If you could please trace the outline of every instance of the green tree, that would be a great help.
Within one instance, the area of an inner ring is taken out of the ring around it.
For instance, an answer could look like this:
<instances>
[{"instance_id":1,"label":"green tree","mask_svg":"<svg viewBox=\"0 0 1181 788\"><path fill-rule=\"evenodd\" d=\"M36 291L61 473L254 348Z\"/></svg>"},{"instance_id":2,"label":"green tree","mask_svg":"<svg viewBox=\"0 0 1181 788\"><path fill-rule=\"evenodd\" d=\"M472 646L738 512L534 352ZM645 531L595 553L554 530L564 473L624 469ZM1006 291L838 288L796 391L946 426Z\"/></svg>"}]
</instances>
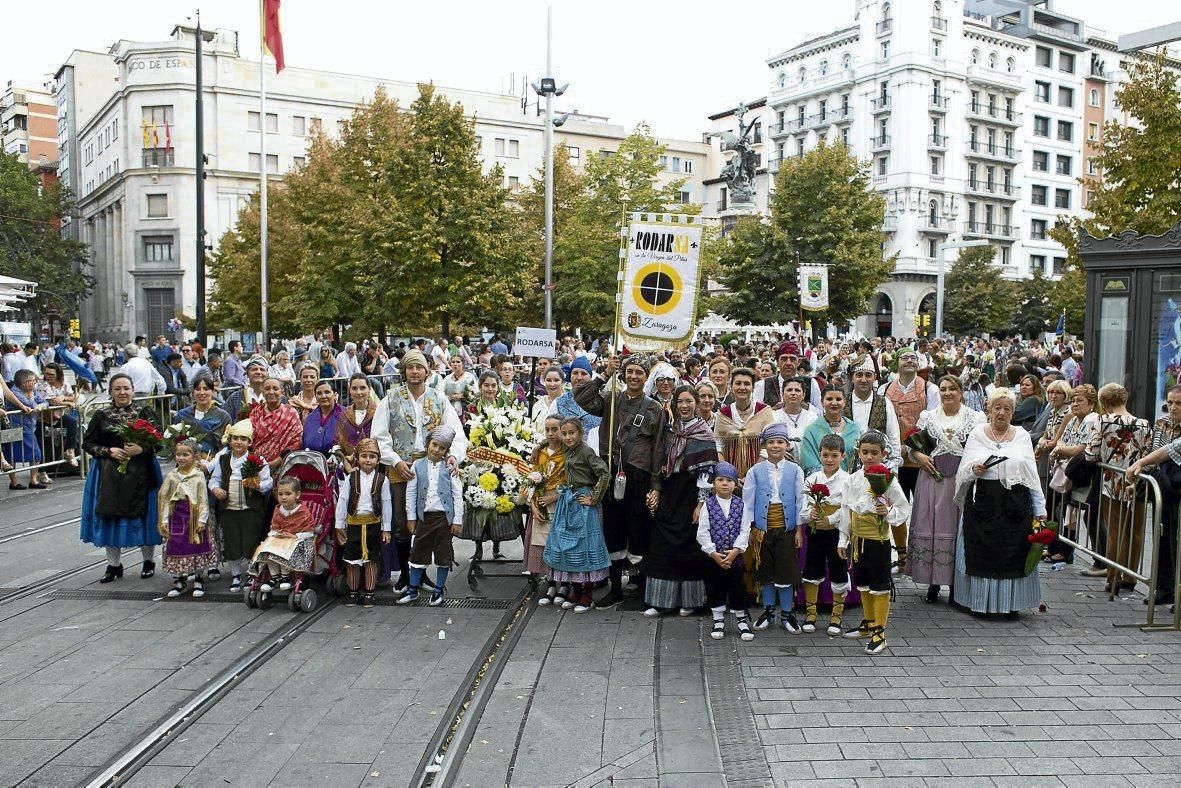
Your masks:
<instances>
[{"instance_id":1,"label":"green tree","mask_svg":"<svg viewBox=\"0 0 1181 788\"><path fill-rule=\"evenodd\" d=\"M544 315L544 205L545 185L544 162L527 187L517 195L519 244L521 244L519 272L523 291L517 317L518 324L530 325ZM569 255L574 247L565 241L567 234L573 231L572 224L577 206L584 196L585 183L580 173L571 165L567 145L560 144L554 148L553 193L554 272L570 267L563 257Z\"/></svg>"},{"instance_id":2,"label":"green tree","mask_svg":"<svg viewBox=\"0 0 1181 788\"><path fill-rule=\"evenodd\" d=\"M1104 125L1098 154L1093 158L1101 176L1079 178L1088 196L1085 206L1090 215L1086 218L1062 215L1049 235L1067 249L1067 274L1054 286L1054 308L1067 310L1067 322L1081 330L1085 300L1085 278L1079 269L1078 244L1079 230L1085 228L1092 236L1102 237L1129 231L1145 234L1163 234L1181 219L1181 183L1176 175L1181 171L1181 89L1177 72L1169 67L1164 51L1128 62L1129 80L1121 86L1115 98L1118 108L1136 121L1134 125L1112 121Z\"/></svg>"},{"instance_id":3,"label":"green tree","mask_svg":"<svg viewBox=\"0 0 1181 788\"><path fill-rule=\"evenodd\" d=\"M1002 278L994 263L995 249L990 246L961 249L959 256L946 275L945 284L944 329L951 334L965 335L981 333L1002 334L1012 330L1012 319L1016 301L1014 283Z\"/></svg>"},{"instance_id":4,"label":"green tree","mask_svg":"<svg viewBox=\"0 0 1181 788\"><path fill-rule=\"evenodd\" d=\"M839 322L862 315L871 296L893 270L897 255L883 259L881 228L885 211L885 199L871 187L869 165L858 161L843 145L830 146L823 144L801 157L783 161L769 202L770 226L760 230L749 221L719 253L718 280L730 293L717 299L720 313L743 324L784 323L797 319L799 307L797 252L801 263L825 263L829 264L830 306L826 319Z\"/></svg>"},{"instance_id":5,"label":"green tree","mask_svg":"<svg viewBox=\"0 0 1181 788\"><path fill-rule=\"evenodd\" d=\"M64 322L77 315L78 304L93 288L93 279L88 273L90 265L85 245L60 235L59 218L70 215L73 197L57 183L43 189L37 175L14 155L0 154L0 274L38 283L37 296L25 303L25 309L36 324L44 320L51 323Z\"/></svg>"},{"instance_id":6,"label":"green tree","mask_svg":"<svg viewBox=\"0 0 1181 788\"><path fill-rule=\"evenodd\" d=\"M1052 303L1053 283L1045 277L1042 271L1035 269L1031 278L1014 283L1014 299L1016 303L1016 312L1012 319L1012 329L1026 338L1041 336L1055 327L1057 317Z\"/></svg>"},{"instance_id":7,"label":"green tree","mask_svg":"<svg viewBox=\"0 0 1181 788\"><path fill-rule=\"evenodd\" d=\"M555 316L560 325L581 327L595 333L608 334L613 328L619 264L620 223L631 212L665 212L675 208L678 213L698 213L701 206L680 204L680 190L684 180L675 180L662 185L659 178L662 169L658 159L665 149L651 135L647 126L642 124L623 140L612 155L602 151L585 159L581 180L583 188L572 201L570 214L560 235L555 234Z\"/></svg>"}]
</instances>

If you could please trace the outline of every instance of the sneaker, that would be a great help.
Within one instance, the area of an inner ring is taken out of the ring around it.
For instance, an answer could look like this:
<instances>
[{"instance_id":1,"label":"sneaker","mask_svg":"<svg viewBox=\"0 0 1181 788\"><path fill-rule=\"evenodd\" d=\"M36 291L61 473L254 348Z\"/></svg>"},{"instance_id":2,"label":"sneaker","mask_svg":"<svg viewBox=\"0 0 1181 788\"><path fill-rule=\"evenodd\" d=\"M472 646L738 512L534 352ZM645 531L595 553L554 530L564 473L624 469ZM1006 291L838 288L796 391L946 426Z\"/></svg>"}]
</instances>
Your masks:
<instances>
[{"instance_id":1,"label":"sneaker","mask_svg":"<svg viewBox=\"0 0 1181 788\"><path fill-rule=\"evenodd\" d=\"M263 582L259 587L259 592L264 593L268 593L274 590L273 586L268 582Z\"/></svg>"},{"instance_id":2,"label":"sneaker","mask_svg":"<svg viewBox=\"0 0 1181 788\"><path fill-rule=\"evenodd\" d=\"M375 598L373 593L367 592L361 596L361 603L363 608L370 609L375 606Z\"/></svg>"},{"instance_id":3,"label":"sneaker","mask_svg":"<svg viewBox=\"0 0 1181 788\"><path fill-rule=\"evenodd\" d=\"M715 640L719 640L723 639L725 631L724 619L720 618L713 619L712 628L710 633L710 637Z\"/></svg>"},{"instance_id":4,"label":"sneaker","mask_svg":"<svg viewBox=\"0 0 1181 788\"><path fill-rule=\"evenodd\" d=\"M556 586L551 585L546 588L546 592L539 597L537 603L540 606L547 606L554 603L556 595Z\"/></svg>"},{"instance_id":5,"label":"sneaker","mask_svg":"<svg viewBox=\"0 0 1181 788\"><path fill-rule=\"evenodd\" d=\"M569 610L575 607L576 602L569 598L565 598L561 604L561 608L564 610Z\"/></svg>"},{"instance_id":6,"label":"sneaker","mask_svg":"<svg viewBox=\"0 0 1181 788\"><path fill-rule=\"evenodd\" d=\"M232 593L237 593L241 591L242 585L240 576L233 576L229 591Z\"/></svg>"},{"instance_id":7,"label":"sneaker","mask_svg":"<svg viewBox=\"0 0 1181 788\"><path fill-rule=\"evenodd\" d=\"M695 610L692 608L680 607L677 614L681 617L689 617L695 614Z\"/></svg>"},{"instance_id":8,"label":"sneaker","mask_svg":"<svg viewBox=\"0 0 1181 788\"><path fill-rule=\"evenodd\" d=\"M791 634L798 634L801 632L801 628L794 614L789 612L783 612L781 615L781 625L784 630Z\"/></svg>"},{"instance_id":9,"label":"sneaker","mask_svg":"<svg viewBox=\"0 0 1181 788\"><path fill-rule=\"evenodd\" d=\"M808 615L805 620L802 626L802 631L805 633L814 633L816 630L816 615Z\"/></svg>"},{"instance_id":10,"label":"sneaker","mask_svg":"<svg viewBox=\"0 0 1181 788\"><path fill-rule=\"evenodd\" d=\"M623 591L611 590L604 596L595 603L595 607L599 609L605 609L613 607L617 605L623 601Z\"/></svg>"},{"instance_id":11,"label":"sneaker","mask_svg":"<svg viewBox=\"0 0 1181 788\"><path fill-rule=\"evenodd\" d=\"M279 579L279 590L284 591L289 591L292 587L292 583L289 577L285 576L281 576Z\"/></svg>"},{"instance_id":12,"label":"sneaker","mask_svg":"<svg viewBox=\"0 0 1181 788\"><path fill-rule=\"evenodd\" d=\"M182 595L185 591L187 587L186 581L182 579L175 580L174 587L167 592L167 596L170 598L176 598Z\"/></svg>"},{"instance_id":13,"label":"sneaker","mask_svg":"<svg viewBox=\"0 0 1181 788\"><path fill-rule=\"evenodd\" d=\"M437 589L432 593L427 606L436 607L440 606L444 603L445 597L445 591L442 589Z\"/></svg>"},{"instance_id":14,"label":"sneaker","mask_svg":"<svg viewBox=\"0 0 1181 788\"><path fill-rule=\"evenodd\" d=\"M740 639L747 642L754 640L754 633L751 631L749 619L746 615L743 615L738 617L736 622L739 633Z\"/></svg>"},{"instance_id":15,"label":"sneaker","mask_svg":"<svg viewBox=\"0 0 1181 788\"><path fill-rule=\"evenodd\" d=\"M195 598L202 598L205 594L204 585L202 581L198 580L193 582L193 587L192 596Z\"/></svg>"},{"instance_id":16,"label":"sneaker","mask_svg":"<svg viewBox=\"0 0 1181 788\"><path fill-rule=\"evenodd\" d=\"M649 607L643 611L643 616L650 618L654 618L660 616L661 612L660 610L654 607Z\"/></svg>"},{"instance_id":17,"label":"sneaker","mask_svg":"<svg viewBox=\"0 0 1181 788\"><path fill-rule=\"evenodd\" d=\"M865 653L871 655L879 654L887 648L887 644L883 630L879 628L874 630L865 648Z\"/></svg>"},{"instance_id":18,"label":"sneaker","mask_svg":"<svg viewBox=\"0 0 1181 788\"><path fill-rule=\"evenodd\" d=\"M766 608L754 624L754 629L760 631L768 629L775 621L776 615L774 608Z\"/></svg>"},{"instance_id":19,"label":"sneaker","mask_svg":"<svg viewBox=\"0 0 1181 788\"><path fill-rule=\"evenodd\" d=\"M1098 567L1092 566L1091 568L1085 569L1080 572L1080 575L1087 577L1106 577L1107 573L1107 569L1104 567Z\"/></svg>"},{"instance_id":20,"label":"sneaker","mask_svg":"<svg viewBox=\"0 0 1181 788\"><path fill-rule=\"evenodd\" d=\"M352 592L346 595L344 605L347 607L354 607L360 602L360 595L356 592Z\"/></svg>"},{"instance_id":21,"label":"sneaker","mask_svg":"<svg viewBox=\"0 0 1181 788\"><path fill-rule=\"evenodd\" d=\"M583 597L573 608L573 612L577 614L585 613L592 609L593 604L588 597Z\"/></svg>"},{"instance_id":22,"label":"sneaker","mask_svg":"<svg viewBox=\"0 0 1181 788\"><path fill-rule=\"evenodd\" d=\"M871 634L871 626L869 621L863 619L858 625L845 631L842 635L847 638L854 639L868 638Z\"/></svg>"},{"instance_id":23,"label":"sneaker","mask_svg":"<svg viewBox=\"0 0 1181 788\"><path fill-rule=\"evenodd\" d=\"M842 634L841 625L841 618L837 617L832 617L826 631L829 636L839 636Z\"/></svg>"},{"instance_id":24,"label":"sneaker","mask_svg":"<svg viewBox=\"0 0 1181 788\"><path fill-rule=\"evenodd\" d=\"M221 579L221 572L215 568L208 571L207 576L210 581L217 581Z\"/></svg>"},{"instance_id":25,"label":"sneaker","mask_svg":"<svg viewBox=\"0 0 1181 788\"><path fill-rule=\"evenodd\" d=\"M419 597L419 593L417 588L411 588L413 587L407 589L404 595L397 599L396 604L401 605L407 605L416 601Z\"/></svg>"}]
</instances>

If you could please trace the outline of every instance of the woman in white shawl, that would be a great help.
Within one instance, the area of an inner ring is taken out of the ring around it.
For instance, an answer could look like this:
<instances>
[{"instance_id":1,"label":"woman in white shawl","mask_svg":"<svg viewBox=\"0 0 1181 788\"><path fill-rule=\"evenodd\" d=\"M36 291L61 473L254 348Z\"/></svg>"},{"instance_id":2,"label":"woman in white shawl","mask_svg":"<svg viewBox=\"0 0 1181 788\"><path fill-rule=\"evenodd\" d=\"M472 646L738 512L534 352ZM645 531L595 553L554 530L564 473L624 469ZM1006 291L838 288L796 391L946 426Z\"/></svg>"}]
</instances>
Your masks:
<instances>
[{"instance_id":1,"label":"woman in white shawl","mask_svg":"<svg viewBox=\"0 0 1181 788\"><path fill-rule=\"evenodd\" d=\"M963 512L956 553L954 589L955 602L969 608L974 616L1001 613L1015 619L1019 610L1035 608L1041 601L1037 570L1026 576L1025 565L1030 547L1027 537L1032 533L1033 522L1046 516L1045 499L1041 489L1030 436L1026 430L1011 423L1016 399L1008 388L996 388L988 397L986 424L976 427L969 436L956 477L956 500Z\"/></svg>"},{"instance_id":2,"label":"woman in white shawl","mask_svg":"<svg viewBox=\"0 0 1181 788\"><path fill-rule=\"evenodd\" d=\"M644 393L650 397L657 400L665 411L667 420L671 423L674 417L672 395L674 390L678 384L678 375L676 369L670 364L664 361L660 361L653 366L644 388Z\"/></svg>"}]
</instances>

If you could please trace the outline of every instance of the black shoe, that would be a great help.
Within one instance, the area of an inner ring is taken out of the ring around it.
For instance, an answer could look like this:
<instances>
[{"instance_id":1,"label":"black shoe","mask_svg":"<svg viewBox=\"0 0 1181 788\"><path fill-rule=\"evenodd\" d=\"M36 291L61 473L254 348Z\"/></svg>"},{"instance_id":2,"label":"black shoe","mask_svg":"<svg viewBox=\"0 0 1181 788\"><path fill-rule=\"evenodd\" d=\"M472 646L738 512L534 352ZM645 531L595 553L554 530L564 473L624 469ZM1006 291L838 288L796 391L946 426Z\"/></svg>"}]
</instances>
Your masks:
<instances>
[{"instance_id":1,"label":"black shoe","mask_svg":"<svg viewBox=\"0 0 1181 788\"><path fill-rule=\"evenodd\" d=\"M503 560L505 557L501 551L499 543L493 543L493 560Z\"/></svg>"},{"instance_id":2,"label":"black shoe","mask_svg":"<svg viewBox=\"0 0 1181 788\"><path fill-rule=\"evenodd\" d=\"M1007 620L1018 620L1020 616L1019 611L1013 610L1005 613L1004 616Z\"/></svg>"},{"instance_id":3,"label":"black shoe","mask_svg":"<svg viewBox=\"0 0 1181 788\"><path fill-rule=\"evenodd\" d=\"M1154 604L1158 606L1162 606L1173 602L1173 594L1168 591L1162 590L1157 592L1155 599ZM1147 597L1143 600L1143 604L1148 605L1148 599Z\"/></svg>"},{"instance_id":4,"label":"black shoe","mask_svg":"<svg viewBox=\"0 0 1181 788\"><path fill-rule=\"evenodd\" d=\"M622 590L617 589L613 589L596 602L594 606L598 609L605 609L613 607L622 602L624 598Z\"/></svg>"},{"instance_id":5,"label":"black shoe","mask_svg":"<svg viewBox=\"0 0 1181 788\"><path fill-rule=\"evenodd\" d=\"M479 561L483 560L483 542L477 542L475 548L473 556L472 561Z\"/></svg>"},{"instance_id":6,"label":"black shoe","mask_svg":"<svg viewBox=\"0 0 1181 788\"><path fill-rule=\"evenodd\" d=\"M366 593L361 596L361 606L364 608L373 608L375 605L375 598L373 593Z\"/></svg>"},{"instance_id":7,"label":"black shoe","mask_svg":"<svg viewBox=\"0 0 1181 788\"><path fill-rule=\"evenodd\" d=\"M930 585L926 595L926 602L933 603L937 601L939 597L940 589L940 585Z\"/></svg>"},{"instance_id":8,"label":"black shoe","mask_svg":"<svg viewBox=\"0 0 1181 788\"><path fill-rule=\"evenodd\" d=\"M108 565L105 573L99 581L101 583L109 583L118 578L123 578L123 567L121 564L117 566L112 566Z\"/></svg>"},{"instance_id":9,"label":"black shoe","mask_svg":"<svg viewBox=\"0 0 1181 788\"><path fill-rule=\"evenodd\" d=\"M344 603L345 607L354 607L360 602L360 594L356 592L352 592L346 595Z\"/></svg>"},{"instance_id":10,"label":"black shoe","mask_svg":"<svg viewBox=\"0 0 1181 788\"><path fill-rule=\"evenodd\" d=\"M775 622L776 616L776 610L772 607L767 607L754 624L754 629L761 631L767 629Z\"/></svg>"},{"instance_id":11,"label":"black shoe","mask_svg":"<svg viewBox=\"0 0 1181 788\"><path fill-rule=\"evenodd\" d=\"M155 575L155 562L149 560L143 562L141 573L141 579L148 579Z\"/></svg>"},{"instance_id":12,"label":"black shoe","mask_svg":"<svg viewBox=\"0 0 1181 788\"><path fill-rule=\"evenodd\" d=\"M207 579L210 581L219 581L222 576L220 570L216 568L212 568L207 573Z\"/></svg>"}]
</instances>

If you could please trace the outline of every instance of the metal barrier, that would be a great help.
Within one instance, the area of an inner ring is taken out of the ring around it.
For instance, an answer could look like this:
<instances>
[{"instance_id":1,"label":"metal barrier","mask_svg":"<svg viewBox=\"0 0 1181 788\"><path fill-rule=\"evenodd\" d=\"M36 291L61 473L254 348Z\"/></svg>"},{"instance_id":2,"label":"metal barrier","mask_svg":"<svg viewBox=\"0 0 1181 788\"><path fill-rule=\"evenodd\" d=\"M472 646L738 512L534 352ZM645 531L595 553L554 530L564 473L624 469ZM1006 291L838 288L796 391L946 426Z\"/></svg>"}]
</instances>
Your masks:
<instances>
[{"instance_id":1,"label":"metal barrier","mask_svg":"<svg viewBox=\"0 0 1181 788\"><path fill-rule=\"evenodd\" d=\"M1059 540L1110 569L1109 600L1114 599L1122 582L1131 579L1148 585L1147 615L1144 623L1113 623L1117 627L1136 627L1145 630L1181 630L1181 606L1177 606L1181 576L1173 578L1174 614L1170 625L1155 623L1155 614L1162 527L1162 495L1156 479L1149 475L1141 475L1131 482L1125 480L1125 469L1106 463L1096 463L1098 471L1091 487L1051 496L1060 526ZM1144 551L1144 539L1151 533L1149 566L1146 571L1140 569ZM1102 488L1105 482L1119 497L1108 496ZM1067 526L1072 514L1077 523ZM1174 565L1181 571L1181 563Z\"/></svg>"},{"instance_id":2,"label":"metal barrier","mask_svg":"<svg viewBox=\"0 0 1181 788\"><path fill-rule=\"evenodd\" d=\"M79 463L81 427L78 413L74 405L49 405L29 413L18 410L3 410L3 425L0 429L0 446L9 447L4 458L14 466L10 474L42 471L46 469L69 465L67 452L72 453ZM33 426L33 438L37 446L36 451L25 451L23 447L27 421ZM31 462L32 456L40 454L39 462ZM72 441L68 440L71 430L75 433Z\"/></svg>"}]
</instances>

